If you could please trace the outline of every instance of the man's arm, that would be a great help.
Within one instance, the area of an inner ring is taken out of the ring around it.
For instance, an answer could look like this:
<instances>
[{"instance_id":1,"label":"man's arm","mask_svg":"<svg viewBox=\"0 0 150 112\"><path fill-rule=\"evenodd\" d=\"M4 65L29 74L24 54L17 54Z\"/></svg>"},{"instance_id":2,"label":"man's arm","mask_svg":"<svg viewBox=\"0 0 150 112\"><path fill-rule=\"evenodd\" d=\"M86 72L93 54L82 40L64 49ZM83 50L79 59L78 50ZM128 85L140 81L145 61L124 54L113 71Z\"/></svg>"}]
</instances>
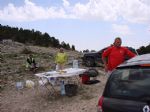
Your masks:
<instances>
[{"instance_id":1,"label":"man's arm","mask_svg":"<svg viewBox=\"0 0 150 112\"><path fill-rule=\"evenodd\" d=\"M57 52L54 58L56 65L58 62L58 54Z\"/></svg>"},{"instance_id":2,"label":"man's arm","mask_svg":"<svg viewBox=\"0 0 150 112\"><path fill-rule=\"evenodd\" d=\"M130 58L134 57L135 56L137 55L135 54L128 49L126 47L126 55Z\"/></svg>"},{"instance_id":3,"label":"man's arm","mask_svg":"<svg viewBox=\"0 0 150 112\"><path fill-rule=\"evenodd\" d=\"M29 65L31 65L31 62L29 56L26 60Z\"/></svg>"},{"instance_id":4,"label":"man's arm","mask_svg":"<svg viewBox=\"0 0 150 112\"><path fill-rule=\"evenodd\" d=\"M107 64L107 58L106 57L102 57L102 60L104 64L105 71L107 72L108 71Z\"/></svg>"},{"instance_id":5,"label":"man's arm","mask_svg":"<svg viewBox=\"0 0 150 112\"><path fill-rule=\"evenodd\" d=\"M68 59L68 55L65 53L64 59L65 57L64 61L65 59L65 63L67 63Z\"/></svg>"},{"instance_id":6,"label":"man's arm","mask_svg":"<svg viewBox=\"0 0 150 112\"><path fill-rule=\"evenodd\" d=\"M102 54L102 60L104 64L105 70L107 73L108 69L108 57L110 53L112 48L110 46L109 48L105 50Z\"/></svg>"}]
</instances>

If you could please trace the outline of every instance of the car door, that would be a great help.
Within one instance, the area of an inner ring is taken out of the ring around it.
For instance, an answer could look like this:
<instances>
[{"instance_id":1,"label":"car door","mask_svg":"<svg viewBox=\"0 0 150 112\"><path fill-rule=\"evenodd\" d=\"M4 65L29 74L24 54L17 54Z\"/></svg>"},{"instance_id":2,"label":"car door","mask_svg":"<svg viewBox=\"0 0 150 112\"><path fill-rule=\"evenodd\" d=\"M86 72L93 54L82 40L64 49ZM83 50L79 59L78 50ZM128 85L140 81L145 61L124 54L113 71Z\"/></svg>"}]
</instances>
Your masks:
<instances>
[{"instance_id":1,"label":"car door","mask_svg":"<svg viewBox=\"0 0 150 112\"><path fill-rule=\"evenodd\" d=\"M147 108L146 106L148 106L148 108L147 110L149 110L149 104L148 104L145 102L141 102L132 100L115 98L108 98L110 97L106 98L108 97L104 98L103 109L104 112L150 112L148 111L143 111L144 108Z\"/></svg>"}]
</instances>

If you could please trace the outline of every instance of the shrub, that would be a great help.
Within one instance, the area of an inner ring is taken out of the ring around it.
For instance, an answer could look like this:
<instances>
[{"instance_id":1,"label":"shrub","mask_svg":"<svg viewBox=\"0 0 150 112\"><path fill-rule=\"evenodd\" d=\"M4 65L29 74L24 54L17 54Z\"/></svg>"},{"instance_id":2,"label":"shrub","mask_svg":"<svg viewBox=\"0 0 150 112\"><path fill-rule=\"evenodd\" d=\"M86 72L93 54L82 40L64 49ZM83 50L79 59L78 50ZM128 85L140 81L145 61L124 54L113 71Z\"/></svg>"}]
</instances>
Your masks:
<instances>
[{"instance_id":1,"label":"shrub","mask_svg":"<svg viewBox=\"0 0 150 112\"><path fill-rule=\"evenodd\" d=\"M23 54L32 54L34 53L30 50L26 48L25 48L20 52Z\"/></svg>"}]
</instances>

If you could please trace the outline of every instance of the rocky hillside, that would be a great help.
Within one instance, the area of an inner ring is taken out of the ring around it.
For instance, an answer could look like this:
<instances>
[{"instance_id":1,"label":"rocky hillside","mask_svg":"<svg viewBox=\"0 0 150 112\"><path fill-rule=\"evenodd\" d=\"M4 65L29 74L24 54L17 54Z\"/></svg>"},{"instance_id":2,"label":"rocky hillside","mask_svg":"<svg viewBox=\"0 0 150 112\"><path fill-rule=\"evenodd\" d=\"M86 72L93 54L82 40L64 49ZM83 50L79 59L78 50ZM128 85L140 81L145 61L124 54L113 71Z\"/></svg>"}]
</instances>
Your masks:
<instances>
[{"instance_id":1,"label":"rocky hillside","mask_svg":"<svg viewBox=\"0 0 150 112\"><path fill-rule=\"evenodd\" d=\"M54 57L56 53L60 49L48 47L40 47L36 46L26 45L16 42L14 42L10 40L4 41L0 42L0 78L0 90L3 90L5 86L9 84L9 85L12 84L18 80L24 80L30 77L34 78L34 73L28 70L26 70L25 65L26 59L28 55L29 54L33 54L37 63L39 64L39 68L37 72L40 72L49 70L54 69ZM74 51L65 50L69 57L68 66L74 58L80 58L81 54L80 52Z\"/></svg>"}]
</instances>

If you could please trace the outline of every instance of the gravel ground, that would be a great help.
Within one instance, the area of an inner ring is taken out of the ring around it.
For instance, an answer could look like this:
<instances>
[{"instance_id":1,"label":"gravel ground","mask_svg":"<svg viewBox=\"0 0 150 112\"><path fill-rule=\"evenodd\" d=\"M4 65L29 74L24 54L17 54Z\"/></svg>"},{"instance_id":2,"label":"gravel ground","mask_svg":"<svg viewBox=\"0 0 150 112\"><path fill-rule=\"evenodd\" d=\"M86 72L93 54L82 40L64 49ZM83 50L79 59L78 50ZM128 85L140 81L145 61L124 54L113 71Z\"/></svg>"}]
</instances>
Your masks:
<instances>
[{"instance_id":1,"label":"gravel ground","mask_svg":"<svg viewBox=\"0 0 150 112\"><path fill-rule=\"evenodd\" d=\"M61 112L96 112L96 106L99 98L102 93L106 80L106 76L102 75L101 75L96 79L100 80L100 83L89 85L83 85L83 84L78 88L78 92L76 96L71 97L65 96L61 96L60 94L59 87L56 92L52 92L51 90L53 90L48 86L47 85L48 89L44 87L37 85L36 84L34 88L24 88L21 90L16 90L15 85L11 87L12 86L7 87L1 94L1 112Z\"/></svg>"}]
</instances>

